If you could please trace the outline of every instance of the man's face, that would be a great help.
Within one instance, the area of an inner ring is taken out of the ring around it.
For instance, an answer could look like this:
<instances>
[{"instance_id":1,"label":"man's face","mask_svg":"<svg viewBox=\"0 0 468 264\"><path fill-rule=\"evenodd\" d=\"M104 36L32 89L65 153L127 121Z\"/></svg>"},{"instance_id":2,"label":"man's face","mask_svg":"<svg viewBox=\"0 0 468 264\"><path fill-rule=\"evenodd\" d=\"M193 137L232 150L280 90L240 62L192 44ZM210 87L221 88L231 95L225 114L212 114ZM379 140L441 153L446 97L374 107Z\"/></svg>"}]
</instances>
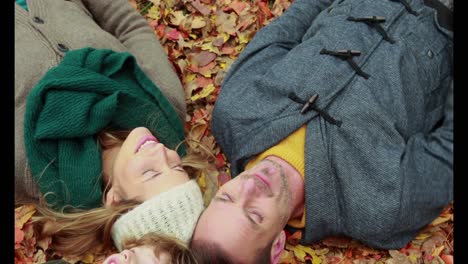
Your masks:
<instances>
[{"instance_id":1,"label":"man's face","mask_svg":"<svg viewBox=\"0 0 468 264\"><path fill-rule=\"evenodd\" d=\"M282 167L277 163L271 160L266 159L223 185L201 216L196 227L193 239L213 242L229 253L232 258L239 262L246 263L252 262L252 257L269 243L282 231L288 220L291 212L291 193L286 176Z\"/></svg>"}]
</instances>

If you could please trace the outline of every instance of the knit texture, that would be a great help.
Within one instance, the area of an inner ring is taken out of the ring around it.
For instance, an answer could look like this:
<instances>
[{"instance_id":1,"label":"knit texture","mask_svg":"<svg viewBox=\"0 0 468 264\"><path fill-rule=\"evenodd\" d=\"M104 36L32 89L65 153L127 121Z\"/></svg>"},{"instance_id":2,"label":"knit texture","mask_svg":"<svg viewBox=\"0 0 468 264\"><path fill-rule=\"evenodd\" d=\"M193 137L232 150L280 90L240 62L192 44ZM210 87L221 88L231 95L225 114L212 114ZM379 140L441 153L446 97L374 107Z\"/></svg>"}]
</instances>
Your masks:
<instances>
[{"instance_id":1,"label":"knit texture","mask_svg":"<svg viewBox=\"0 0 468 264\"><path fill-rule=\"evenodd\" d=\"M114 243L119 251L121 251L125 239L135 238L137 239L148 233L153 232L174 237L188 244L191 238L198 219L204 208L202 195L199 187L193 179L185 183L175 187L148 200L122 216L115 222L112 228L111 233Z\"/></svg>"},{"instance_id":2,"label":"knit texture","mask_svg":"<svg viewBox=\"0 0 468 264\"><path fill-rule=\"evenodd\" d=\"M175 148L184 138L183 127L174 109L160 91L146 76L140 69L132 55L127 52L119 53L109 50L100 50L86 48L68 52L60 64L48 71L28 95L24 121L24 139L27 156L32 173L41 193L45 196L47 202L56 209L69 205L86 209L99 206L102 200L101 181L101 148L96 140L96 134L105 128L129 130L139 126L145 126L164 144L170 148ZM179 148L179 155L185 154L185 148Z\"/></svg>"}]
</instances>

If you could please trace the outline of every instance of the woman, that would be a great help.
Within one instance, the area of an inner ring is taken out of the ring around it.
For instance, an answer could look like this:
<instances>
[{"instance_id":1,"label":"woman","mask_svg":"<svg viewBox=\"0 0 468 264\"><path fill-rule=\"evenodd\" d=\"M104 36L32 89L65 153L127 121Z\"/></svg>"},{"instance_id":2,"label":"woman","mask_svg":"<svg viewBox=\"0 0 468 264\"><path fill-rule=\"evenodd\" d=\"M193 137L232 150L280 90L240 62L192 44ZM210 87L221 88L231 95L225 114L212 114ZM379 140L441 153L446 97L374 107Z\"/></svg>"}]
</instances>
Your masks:
<instances>
[{"instance_id":1,"label":"woman","mask_svg":"<svg viewBox=\"0 0 468 264\"><path fill-rule=\"evenodd\" d=\"M123 214L117 231L117 247L121 243L120 239L137 238L145 232L161 232L188 242L203 205L200 189L192 179L199 169L208 168L207 160L181 145L184 140L182 120L185 115L184 96L182 87L161 46L144 19L125 1L28 1L26 7L15 4L15 139L15 203L38 202L43 194L48 207L38 207L39 215L34 219L39 237L52 236L51 248L64 255L82 255L101 244L100 251L111 248L111 231L115 220ZM138 219L143 208L161 216L166 216L185 221L179 225L163 226L151 221L142 228ZM172 206L171 202L176 203L177 211L162 211Z\"/></svg>"},{"instance_id":2,"label":"woman","mask_svg":"<svg viewBox=\"0 0 468 264\"><path fill-rule=\"evenodd\" d=\"M184 101L184 92L180 81L171 66L161 45L146 21L126 0L81 1L51 0L33 1L16 1L15 6L15 201L20 202L37 201L40 195L33 181L27 164L23 138L23 119L27 95L49 69L59 64L66 52L70 50L86 47L91 47L99 49L109 49L119 52L128 51L135 56L143 71L160 90L174 108L181 120L185 119L186 109Z\"/></svg>"}]
</instances>

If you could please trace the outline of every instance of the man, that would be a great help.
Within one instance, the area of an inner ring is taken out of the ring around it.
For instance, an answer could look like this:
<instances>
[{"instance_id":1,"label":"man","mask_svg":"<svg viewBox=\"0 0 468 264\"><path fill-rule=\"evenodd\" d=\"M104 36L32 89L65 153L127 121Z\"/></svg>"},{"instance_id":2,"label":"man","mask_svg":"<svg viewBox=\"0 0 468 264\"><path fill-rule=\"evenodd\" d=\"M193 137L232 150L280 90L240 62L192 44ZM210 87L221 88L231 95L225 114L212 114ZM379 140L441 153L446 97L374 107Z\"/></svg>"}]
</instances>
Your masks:
<instances>
[{"instance_id":1,"label":"man","mask_svg":"<svg viewBox=\"0 0 468 264\"><path fill-rule=\"evenodd\" d=\"M310 244L331 235L346 235L375 248L396 249L405 246L421 228L430 223L453 198L453 152L452 39L450 11L437 1L419 0L348 0L342 1L296 0L284 14L260 31L241 54L226 76L213 113L212 128L214 136L231 163L233 179L222 186L199 220L193 237L192 248L202 248L207 245L239 263L278 263L286 238L283 228L301 231L301 244Z\"/></svg>"}]
</instances>

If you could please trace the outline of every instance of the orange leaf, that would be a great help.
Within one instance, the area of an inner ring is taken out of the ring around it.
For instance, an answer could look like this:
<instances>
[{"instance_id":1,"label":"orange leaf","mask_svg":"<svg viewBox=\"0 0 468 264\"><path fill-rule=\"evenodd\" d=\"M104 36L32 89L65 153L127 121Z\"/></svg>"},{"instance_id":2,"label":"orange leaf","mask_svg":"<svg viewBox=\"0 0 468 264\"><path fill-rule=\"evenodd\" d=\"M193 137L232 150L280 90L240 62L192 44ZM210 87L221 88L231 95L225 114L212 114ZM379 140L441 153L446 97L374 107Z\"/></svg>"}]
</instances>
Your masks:
<instances>
[{"instance_id":1,"label":"orange leaf","mask_svg":"<svg viewBox=\"0 0 468 264\"><path fill-rule=\"evenodd\" d=\"M262 12L269 18L271 18L273 16L271 12L267 3L265 2L258 2L258 4Z\"/></svg>"},{"instance_id":2,"label":"orange leaf","mask_svg":"<svg viewBox=\"0 0 468 264\"><path fill-rule=\"evenodd\" d=\"M295 232L287 238L287 242L291 244L291 245L295 245L299 244L299 242L302 237L302 231L297 231Z\"/></svg>"},{"instance_id":3,"label":"orange leaf","mask_svg":"<svg viewBox=\"0 0 468 264\"><path fill-rule=\"evenodd\" d=\"M165 34L165 27L167 27L163 24L161 24L157 26L155 32L156 30L157 36L160 38L158 39L162 39Z\"/></svg>"},{"instance_id":4,"label":"orange leaf","mask_svg":"<svg viewBox=\"0 0 468 264\"><path fill-rule=\"evenodd\" d=\"M25 235L24 236L24 232L20 229L16 227L15 228L15 249L16 249L20 248L20 244L23 240Z\"/></svg>"},{"instance_id":5,"label":"orange leaf","mask_svg":"<svg viewBox=\"0 0 468 264\"><path fill-rule=\"evenodd\" d=\"M445 263L446 264L453 264L453 256L451 255L447 255L443 254L442 253L441 258Z\"/></svg>"}]
</instances>

